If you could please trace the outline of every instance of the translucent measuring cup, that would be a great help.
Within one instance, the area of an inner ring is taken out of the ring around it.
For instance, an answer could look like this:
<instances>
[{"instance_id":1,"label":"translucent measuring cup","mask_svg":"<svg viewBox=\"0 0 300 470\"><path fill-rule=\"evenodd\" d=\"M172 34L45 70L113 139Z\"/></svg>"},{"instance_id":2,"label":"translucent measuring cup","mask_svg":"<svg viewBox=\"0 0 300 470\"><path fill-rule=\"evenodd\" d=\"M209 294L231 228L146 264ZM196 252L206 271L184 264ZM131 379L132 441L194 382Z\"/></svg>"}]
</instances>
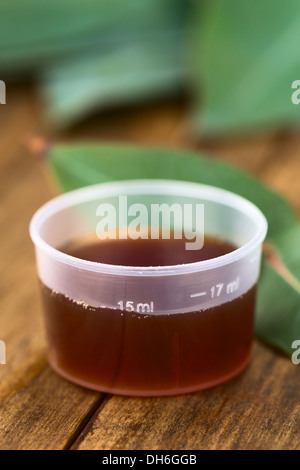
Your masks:
<instances>
[{"instance_id":1,"label":"translucent measuring cup","mask_svg":"<svg viewBox=\"0 0 300 470\"><path fill-rule=\"evenodd\" d=\"M49 362L58 373L76 383L96 390L127 395L169 395L189 392L213 386L235 376L245 368L250 357L255 306L255 287L259 276L262 244L267 232L267 222L260 210L244 198L218 188L186 182L158 180L134 180L96 185L62 195L44 205L33 217L30 227L31 237L35 245L38 272L41 282L49 347ZM95 234L99 218L99 204L118 206L121 196L126 196L128 204L143 204L150 209L152 204L179 204L183 209L185 204L204 204L205 233L225 239L239 248L221 257L199 262L174 266L142 267L115 266L78 259L61 252L59 248L76 239Z\"/></svg>"}]
</instances>

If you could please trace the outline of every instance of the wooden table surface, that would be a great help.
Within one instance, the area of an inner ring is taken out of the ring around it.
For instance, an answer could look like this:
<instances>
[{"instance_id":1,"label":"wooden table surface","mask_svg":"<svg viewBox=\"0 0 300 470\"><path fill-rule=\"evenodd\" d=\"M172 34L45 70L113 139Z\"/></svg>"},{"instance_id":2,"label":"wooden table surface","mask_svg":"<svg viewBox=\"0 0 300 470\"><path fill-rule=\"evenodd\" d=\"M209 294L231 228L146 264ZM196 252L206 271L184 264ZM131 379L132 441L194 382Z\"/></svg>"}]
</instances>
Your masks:
<instances>
[{"instance_id":1,"label":"wooden table surface","mask_svg":"<svg viewBox=\"0 0 300 470\"><path fill-rule=\"evenodd\" d=\"M25 144L29 136L41 131L41 105L30 86L19 85L8 89L7 105L0 107L0 192L1 196L0 215L0 265L1 273L0 296L0 340L5 341L7 349L7 365L0 365L0 449L167 449L300 449L300 368L292 364L291 360L256 341L251 364L243 374L227 383L207 391L181 396L162 398L128 398L97 393L75 386L56 375L47 365L46 348L33 249L28 233L28 224L35 210L54 195L46 180L36 159L27 149ZM188 132L187 104L169 101L95 116L67 133L60 134L60 138L95 138L199 149L244 168L287 197L300 213L300 135L286 131L274 131L263 135L216 142L195 142Z\"/></svg>"}]
</instances>

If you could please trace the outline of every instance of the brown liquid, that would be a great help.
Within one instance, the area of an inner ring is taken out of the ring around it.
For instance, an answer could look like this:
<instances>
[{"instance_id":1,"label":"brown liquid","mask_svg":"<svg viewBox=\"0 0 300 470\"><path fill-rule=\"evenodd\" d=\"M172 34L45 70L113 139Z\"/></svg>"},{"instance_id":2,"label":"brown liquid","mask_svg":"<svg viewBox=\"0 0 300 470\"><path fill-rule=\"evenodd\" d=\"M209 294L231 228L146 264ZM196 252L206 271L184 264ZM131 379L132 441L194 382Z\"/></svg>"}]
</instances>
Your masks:
<instances>
[{"instance_id":1,"label":"brown liquid","mask_svg":"<svg viewBox=\"0 0 300 470\"><path fill-rule=\"evenodd\" d=\"M251 347L255 301L255 287L241 297L225 304L203 311L168 315L142 314L106 308L93 308L81 305L64 296L52 291L42 284L42 291L46 317L46 323L50 346L50 361L55 370L67 378L87 387L103 391L131 395L162 395L183 393L209 387L222 382L237 374L245 367L249 359ZM79 258L114 264L120 264L132 266L168 265L191 262L220 256L233 250L234 246L208 237L202 250L196 251L185 251L184 240L112 240L74 247L62 250Z\"/></svg>"},{"instance_id":2,"label":"brown liquid","mask_svg":"<svg viewBox=\"0 0 300 470\"><path fill-rule=\"evenodd\" d=\"M129 238L125 240L118 239L101 241L92 239L88 242L76 241L64 247L62 247L60 251L78 258L85 260L114 265L151 267L149 266L166 266L191 263L210 259L227 254L235 250L233 245L221 239L210 237L206 237L202 250L186 250L186 239L150 239L146 240L142 239L134 240Z\"/></svg>"}]
</instances>

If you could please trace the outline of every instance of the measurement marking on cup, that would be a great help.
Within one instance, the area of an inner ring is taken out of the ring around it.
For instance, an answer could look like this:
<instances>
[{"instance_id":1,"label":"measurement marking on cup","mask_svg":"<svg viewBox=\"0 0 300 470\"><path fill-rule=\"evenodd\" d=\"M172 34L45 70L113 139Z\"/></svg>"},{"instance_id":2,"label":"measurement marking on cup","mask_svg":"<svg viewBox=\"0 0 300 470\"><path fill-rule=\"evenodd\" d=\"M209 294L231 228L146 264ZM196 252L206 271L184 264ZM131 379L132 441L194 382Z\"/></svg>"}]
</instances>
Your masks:
<instances>
[{"instance_id":1,"label":"measurement marking on cup","mask_svg":"<svg viewBox=\"0 0 300 470\"><path fill-rule=\"evenodd\" d=\"M117 303L120 309L121 310L125 310L129 312L146 313L150 313L154 312L154 302L152 301L148 303L137 303L133 301L127 301L125 302L121 300Z\"/></svg>"},{"instance_id":2,"label":"measurement marking on cup","mask_svg":"<svg viewBox=\"0 0 300 470\"><path fill-rule=\"evenodd\" d=\"M190 295L191 298L204 296L208 294L206 293L208 292L204 291L202 292L201 292L193 294Z\"/></svg>"},{"instance_id":3,"label":"measurement marking on cup","mask_svg":"<svg viewBox=\"0 0 300 470\"><path fill-rule=\"evenodd\" d=\"M223 292L227 295L232 294L238 290L240 286L240 278L239 275L236 279L226 284L222 283L217 284L212 286L210 289L210 295L212 299L216 297L220 297ZM192 298L200 297L208 295L208 291L201 291L203 292L194 293L189 296Z\"/></svg>"},{"instance_id":4,"label":"measurement marking on cup","mask_svg":"<svg viewBox=\"0 0 300 470\"><path fill-rule=\"evenodd\" d=\"M227 291L226 289L227 294L231 294L235 292L239 289L240 285L240 277L238 276L235 280L227 284Z\"/></svg>"}]
</instances>

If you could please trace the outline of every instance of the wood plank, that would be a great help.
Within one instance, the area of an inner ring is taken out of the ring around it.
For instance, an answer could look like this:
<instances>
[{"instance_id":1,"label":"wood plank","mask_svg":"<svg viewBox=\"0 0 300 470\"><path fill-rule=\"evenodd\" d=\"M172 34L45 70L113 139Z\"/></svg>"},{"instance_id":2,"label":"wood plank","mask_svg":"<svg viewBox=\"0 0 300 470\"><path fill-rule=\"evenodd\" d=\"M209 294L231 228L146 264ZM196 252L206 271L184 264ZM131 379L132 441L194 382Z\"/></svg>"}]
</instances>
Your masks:
<instances>
[{"instance_id":1,"label":"wood plank","mask_svg":"<svg viewBox=\"0 0 300 470\"><path fill-rule=\"evenodd\" d=\"M15 154L21 147L34 130L40 126L41 118L41 110L37 104L32 86L28 85L10 85L7 85L7 104L0 106L0 171L3 172L3 165L9 161L11 156ZM2 181L4 179L2 173Z\"/></svg>"},{"instance_id":2,"label":"wood plank","mask_svg":"<svg viewBox=\"0 0 300 470\"><path fill-rule=\"evenodd\" d=\"M63 380L46 367L46 345L33 248L28 231L30 219L39 206L54 195L42 176L37 160L29 154L25 147L29 135L39 126L34 109L34 101L27 88L12 96L6 108L1 108L1 116L6 112L4 132L0 134L0 149L1 153L0 168L1 174L0 195L1 199L0 218L1 229L0 234L0 273L1 277L0 294L1 301L0 312L0 339L6 343L7 353L7 365L0 365L0 423L0 447L5 449L54 448L62 448L72 441L72 436L85 421L98 403L100 395L76 387Z\"/></svg>"},{"instance_id":3,"label":"wood plank","mask_svg":"<svg viewBox=\"0 0 300 470\"><path fill-rule=\"evenodd\" d=\"M35 377L33 381L16 394L0 408L0 450L60 450L69 447L69 443L73 441L73 436L78 434L83 426L99 405L101 400L101 395L84 389L68 383L47 367Z\"/></svg>"},{"instance_id":4,"label":"wood plank","mask_svg":"<svg viewBox=\"0 0 300 470\"><path fill-rule=\"evenodd\" d=\"M0 196L1 200L0 215L1 230L0 235L0 273L1 277L0 294L0 339L6 343L7 351L7 365L0 367L0 397L1 401L21 388L46 364L45 345L37 286L36 273L32 244L29 239L28 230L29 221L33 213L49 196L49 191L42 180L36 164L24 149L24 143L28 135L37 126L37 116L29 90L15 87L15 92L9 94L8 104L0 108L3 127L0 136L0 169L1 173Z\"/></svg>"},{"instance_id":5,"label":"wood plank","mask_svg":"<svg viewBox=\"0 0 300 470\"><path fill-rule=\"evenodd\" d=\"M299 370L286 358L275 355L273 351L257 343L253 360L249 368L239 377L223 385L210 390L183 396L162 398L127 398L115 396L107 400L74 444L73 449L93 449L103 450L120 449L124 450L141 449L164 449L168 450L193 449L300 449L300 437L299 433L300 419L299 388Z\"/></svg>"},{"instance_id":6,"label":"wood plank","mask_svg":"<svg viewBox=\"0 0 300 470\"><path fill-rule=\"evenodd\" d=\"M0 338L6 342L7 350L7 365L0 367L0 398L3 405L0 410L0 447L6 449L39 449L62 448L66 445L98 403L100 395L76 387L61 379L47 368L43 370L46 364L46 351L40 299L37 280L33 246L29 238L28 227L31 216L40 205L52 196L44 181L34 160L25 151L19 152L11 157L5 168L6 180L2 198L4 210L0 215L1 225L0 242L2 249L0 266L1 280Z\"/></svg>"}]
</instances>

